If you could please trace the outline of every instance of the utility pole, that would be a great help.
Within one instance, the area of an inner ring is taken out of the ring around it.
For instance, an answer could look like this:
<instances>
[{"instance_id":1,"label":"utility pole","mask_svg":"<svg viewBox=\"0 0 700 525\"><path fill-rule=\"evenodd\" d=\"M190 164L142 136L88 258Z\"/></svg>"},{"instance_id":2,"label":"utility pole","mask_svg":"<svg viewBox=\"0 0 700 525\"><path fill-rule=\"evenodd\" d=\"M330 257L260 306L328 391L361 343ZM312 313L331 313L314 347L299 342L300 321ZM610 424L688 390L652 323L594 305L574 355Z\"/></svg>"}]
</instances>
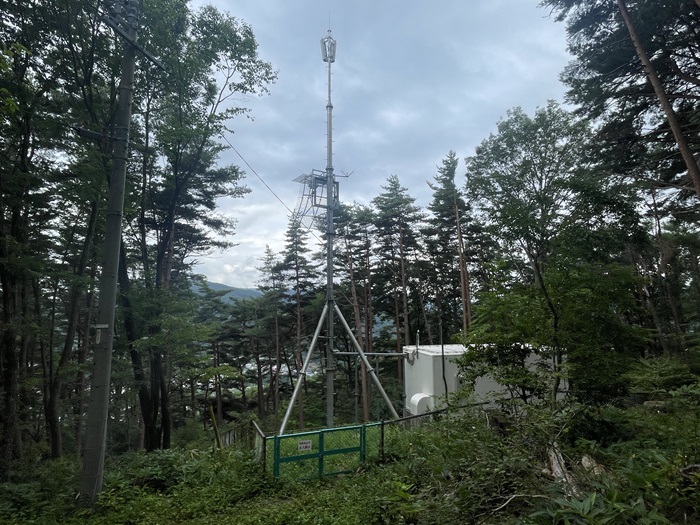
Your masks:
<instances>
[{"instance_id":1,"label":"utility pole","mask_svg":"<svg viewBox=\"0 0 700 525\"><path fill-rule=\"evenodd\" d=\"M121 65L121 78L118 92L119 96L115 120L113 158L109 182L103 260L99 296L97 322L95 326L95 346L94 364L88 409L82 472L80 482L80 499L87 505L93 505L102 489L109 409L113 341L115 330L115 318L123 209L134 81L137 29L139 13L139 0L124 0L123 15L119 20L123 26L124 50Z\"/></svg>"}]
</instances>

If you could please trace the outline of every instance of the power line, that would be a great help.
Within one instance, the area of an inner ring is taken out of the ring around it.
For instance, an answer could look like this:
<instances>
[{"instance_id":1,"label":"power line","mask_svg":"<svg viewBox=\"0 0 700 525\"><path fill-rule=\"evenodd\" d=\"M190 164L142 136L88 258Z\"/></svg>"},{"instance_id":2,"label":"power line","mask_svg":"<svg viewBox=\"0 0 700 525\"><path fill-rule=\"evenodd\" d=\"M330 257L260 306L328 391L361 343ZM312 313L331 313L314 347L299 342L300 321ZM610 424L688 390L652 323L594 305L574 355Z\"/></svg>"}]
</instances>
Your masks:
<instances>
[{"instance_id":1,"label":"power line","mask_svg":"<svg viewBox=\"0 0 700 525\"><path fill-rule=\"evenodd\" d=\"M284 207L286 209L293 215L294 213L287 205L275 192L262 178L257 172L247 161L235 147L231 143L226 136L222 134L221 136L235 153L238 155L245 164L255 175L260 181L275 197Z\"/></svg>"},{"instance_id":2,"label":"power line","mask_svg":"<svg viewBox=\"0 0 700 525\"><path fill-rule=\"evenodd\" d=\"M295 216L295 212L292 211L287 205L276 193L263 179L228 139L225 135L221 134L221 136L230 147L240 158L245 164L254 174L260 181L274 196L284 207L286 209L290 212L291 216ZM306 231L309 232L320 242L321 241L317 235L311 230L311 226L310 224Z\"/></svg>"}]
</instances>

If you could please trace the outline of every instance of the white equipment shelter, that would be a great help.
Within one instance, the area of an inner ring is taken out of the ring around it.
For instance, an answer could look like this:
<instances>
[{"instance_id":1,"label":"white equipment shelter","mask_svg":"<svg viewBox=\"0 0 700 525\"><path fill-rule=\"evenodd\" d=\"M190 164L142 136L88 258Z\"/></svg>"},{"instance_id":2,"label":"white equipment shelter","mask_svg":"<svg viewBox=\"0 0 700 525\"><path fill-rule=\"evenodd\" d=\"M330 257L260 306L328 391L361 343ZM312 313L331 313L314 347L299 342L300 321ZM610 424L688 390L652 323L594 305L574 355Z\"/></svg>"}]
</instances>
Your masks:
<instances>
[{"instance_id":1,"label":"white equipment shelter","mask_svg":"<svg viewBox=\"0 0 700 525\"><path fill-rule=\"evenodd\" d=\"M456 363L457 358L468 350L465 346L458 344L451 344L447 345L420 345L406 346L402 349L405 355L404 363L405 413L412 415L418 415L441 407L444 403L445 394L457 391L461 386L458 367Z\"/></svg>"},{"instance_id":2,"label":"white equipment shelter","mask_svg":"<svg viewBox=\"0 0 700 525\"><path fill-rule=\"evenodd\" d=\"M404 383L405 403L404 410L407 415L418 415L445 407L445 394L458 391L462 386L459 374L459 368L456 362L461 355L468 351L468 347L458 344L447 345L420 345L404 346ZM471 393L476 401L486 404L492 404L496 400L509 397L508 389L495 381L491 375L487 374L476 379ZM533 369L544 359L533 351L526 360L526 367ZM567 380L562 379L558 398L564 398L568 389Z\"/></svg>"}]
</instances>

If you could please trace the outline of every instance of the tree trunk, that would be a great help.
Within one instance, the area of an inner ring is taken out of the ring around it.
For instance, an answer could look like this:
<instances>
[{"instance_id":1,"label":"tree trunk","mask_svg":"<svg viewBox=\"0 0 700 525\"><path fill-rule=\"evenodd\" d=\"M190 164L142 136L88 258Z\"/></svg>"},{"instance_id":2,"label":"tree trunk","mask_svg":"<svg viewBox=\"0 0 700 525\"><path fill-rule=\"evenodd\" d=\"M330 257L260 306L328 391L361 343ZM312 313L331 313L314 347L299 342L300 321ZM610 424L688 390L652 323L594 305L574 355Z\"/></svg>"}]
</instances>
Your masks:
<instances>
[{"instance_id":1,"label":"tree trunk","mask_svg":"<svg viewBox=\"0 0 700 525\"><path fill-rule=\"evenodd\" d=\"M462 314L463 324L462 329L465 336L468 332L471 322L472 313L471 308L471 293L469 280L470 280L469 272L466 263L465 252L465 248L457 199L455 199L455 211L456 227L458 243L460 286L462 305Z\"/></svg>"},{"instance_id":2,"label":"tree trunk","mask_svg":"<svg viewBox=\"0 0 700 525\"><path fill-rule=\"evenodd\" d=\"M365 345L367 338L367 334L363 326L369 322L363 323L362 318L359 295L357 291L357 281L352 250L346 236L346 248L348 260L348 270L352 301L353 311L355 321L357 341L361 348L366 352L368 351ZM367 376L366 367L361 359L361 368L360 379L363 414L363 422L369 421L369 406ZM365 308L365 314L367 313Z\"/></svg>"},{"instance_id":3,"label":"tree trunk","mask_svg":"<svg viewBox=\"0 0 700 525\"><path fill-rule=\"evenodd\" d=\"M407 257L404 244L405 240L404 232L402 227L400 234L399 251L400 279L401 283L402 314L404 327L403 328L404 338L402 346L411 344L410 324L409 320L408 297L406 262Z\"/></svg>"},{"instance_id":4,"label":"tree trunk","mask_svg":"<svg viewBox=\"0 0 700 525\"><path fill-rule=\"evenodd\" d=\"M257 338L253 338L252 345L253 343L253 351L256 364L256 379L257 393L258 413L258 417L262 420L265 416L265 409L264 386L263 380L262 365L260 357L258 341Z\"/></svg>"},{"instance_id":5,"label":"tree trunk","mask_svg":"<svg viewBox=\"0 0 700 525\"><path fill-rule=\"evenodd\" d=\"M367 274L364 290L364 306L366 323L365 328L366 353L373 353L373 339L374 319L372 298L372 273L371 244L368 239L365 239L367 248L365 254L365 265ZM370 421L371 397L371 382L368 380L366 367L363 361L361 371L363 398L363 415L366 421Z\"/></svg>"},{"instance_id":6,"label":"tree trunk","mask_svg":"<svg viewBox=\"0 0 700 525\"><path fill-rule=\"evenodd\" d=\"M559 318L559 314L552 300L548 290L544 282L542 273L539 262L534 256L530 255L532 266L535 276L536 282L539 286L552 317L552 327L553 331L552 344L553 351L552 360L552 370L554 374L554 379L551 392L551 406L555 406L561 380L560 376L562 356L562 351L560 347L558 338Z\"/></svg>"},{"instance_id":7,"label":"tree trunk","mask_svg":"<svg viewBox=\"0 0 700 525\"><path fill-rule=\"evenodd\" d=\"M223 404L221 382L221 375L217 372L220 365L220 359L219 344L215 342L213 346L214 354L214 366L217 370L214 376L215 410L216 408L216 422L219 427L221 427L223 423Z\"/></svg>"},{"instance_id":8,"label":"tree trunk","mask_svg":"<svg viewBox=\"0 0 700 525\"><path fill-rule=\"evenodd\" d=\"M91 288L86 299L86 312L81 323L80 333L83 334L78 347L77 362L78 368L74 388L75 399L73 407L74 421L74 432L76 447L76 451L79 457L82 449L82 440L83 434L82 427L82 423L85 401L84 395L86 378L85 369L90 338L89 335L94 313L93 311L94 303L94 289ZM97 269L94 263L90 273L90 281L94 284Z\"/></svg>"},{"instance_id":9,"label":"tree trunk","mask_svg":"<svg viewBox=\"0 0 700 525\"><path fill-rule=\"evenodd\" d=\"M10 184L0 176L0 292L2 304L2 329L0 337L0 368L2 372L3 410L3 432L0 444L0 478L6 478L12 461L21 457L20 409L18 401L20 394L20 368L25 364L21 358L22 346L18 344L18 327L22 323L31 324L31 319L22 319L22 310L27 308L20 294L26 286L26 279L18 268L9 262L21 256L21 251L27 243L27 219L26 202L30 177L30 159L32 152L32 116L34 112L24 107L19 125L17 141L12 145L17 149L17 160L15 166L8 166L6 177L11 179Z\"/></svg>"},{"instance_id":10,"label":"tree trunk","mask_svg":"<svg viewBox=\"0 0 700 525\"><path fill-rule=\"evenodd\" d=\"M130 290L130 280L126 268L125 248L120 249L119 282L121 292L120 299L123 310L123 319L135 381L138 391L139 401L144 429L143 434L144 447L149 451L153 449L157 433L155 421L156 415L153 410L153 402L151 393L149 389L142 357L134 345L137 338L135 323L131 306L131 302L128 295Z\"/></svg>"},{"instance_id":11,"label":"tree trunk","mask_svg":"<svg viewBox=\"0 0 700 525\"><path fill-rule=\"evenodd\" d=\"M21 455L21 440L17 415L17 402L19 390L19 365L15 348L16 344L15 332L12 326L8 326L4 331L2 338L2 351L3 403L3 419L2 452L0 467L0 479L6 479L10 471L9 467L14 459L18 459ZM7 288L3 286L3 292L7 294Z\"/></svg>"},{"instance_id":12,"label":"tree trunk","mask_svg":"<svg viewBox=\"0 0 700 525\"><path fill-rule=\"evenodd\" d=\"M428 342L430 345L434 345L434 340L433 336L431 323L428 317L427 312L425 305L425 299L423 291L423 282L421 277L419 275L419 291L418 295L419 301L419 305L423 321L425 327L427 332ZM416 345L418 345L420 341L416 340Z\"/></svg>"},{"instance_id":13,"label":"tree trunk","mask_svg":"<svg viewBox=\"0 0 700 525\"><path fill-rule=\"evenodd\" d=\"M280 338L279 329L279 318L277 309L277 305L275 308L275 364L274 387L274 404L275 426L275 433L279 428L279 399L281 364Z\"/></svg>"},{"instance_id":14,"label":"tree trunk","mask_svg":"<svg viewBox=\"0 0 700 525\"><path fill-rule=\"evenodd\" d=\"M679 121L668 96L665 91L662 83L639 37L624 0L617 0L617 4L637 54L643 66L647 76L655 92L667 119L687 169L691 181L697 196L700 198L700 170L683 132Z\"/></svg>"},{"instance_id":15,"label":"tree trunk","mask_svg":"<svg viewBox=\"0 0 700 525\"><path fill-rule=\"evenodd\" d=\"M305 381L305 377L301 373L303 366L301 350L302 328L302 314L301 301L300 278L298 265L295 270L296 272L295 279L296 301L296 329L295 352L295 362L297 373L297 381ZM299 429L305 429L304 412L304 393L300 388L297 396L298 418Z\"/></svg>"},{"instance_id":16,"label":"tree trunk","mask_svg":"<svg viewBox=\"0 0 700 525\"><path fill-rule=\"evenodd\" d=\"M59 419L59 398L63 397L62 386L62 380L63 372L70 360L75 343L75 338L80 317L83 295L83 286L80 282L84 276L92 246L98 215L98 206L97 201L93 201L90 208L90 214L88 222L88 227L81 251L80 259L74 273L76 281L70 288L66 333L63 346L57 366L53 367L53 358L50 359L51 366L48 367L46 378L49 384L46 390L48 397L46 401L46 417L52 458L59 458L62 454L62 442L61 427ZM52 346L48 351L53 355Z\"/></svg>"},{"instance_id":17,"label":"tree trunk","mask_svg":"<svg viewBox=\"0 0 700 525\"><path fill-rule=\"evenodd\" d=\"M170 410L168 383L162 362L162 356L157 353L159 360L159 379L160 399L161 421L161 430L160 434L163 440L158 444L158 448L167 449L171 448L171 442L172 422Z\"/></svg>"}]
</instances>

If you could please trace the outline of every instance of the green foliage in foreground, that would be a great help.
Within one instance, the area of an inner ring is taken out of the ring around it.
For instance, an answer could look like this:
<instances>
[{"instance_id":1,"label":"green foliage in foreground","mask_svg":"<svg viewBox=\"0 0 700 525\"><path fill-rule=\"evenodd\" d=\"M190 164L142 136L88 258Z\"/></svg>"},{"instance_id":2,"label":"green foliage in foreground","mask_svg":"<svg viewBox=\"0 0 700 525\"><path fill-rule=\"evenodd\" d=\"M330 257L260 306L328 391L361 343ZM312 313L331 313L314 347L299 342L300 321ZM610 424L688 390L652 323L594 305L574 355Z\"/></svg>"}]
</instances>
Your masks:
<instances>
[{"instance_id":1,"label":"green foliage in foreground","mask_svg":"<svg viewBox=\"0 0 700 525\"><path fill-rule=\"evenodd\" d=\"M700 388L696 383L668 393L663 404L623 409L608 405L596 410L582 405L566 405L555 412L533 407L505 428L493 430L482 412L460 411L413 430L387 432L385 460L369 464L351 475L320 480L284 482L266 478L252 455L233 449L218 451L177 450L119 456L108 465L104 491L95 510L80 509L75 506L75 489L78 484L78 466L66 459L40 462L13 474L11 482L0 485L0 522L14 524L251 524L293 525L320 524L440 524L463 523L540 525L545 524L683 524L700 522L700 417L698 407ZM574 486L560 485L545 471L547 452L556 440L576 481ZM585 457L594 462L586 468L580 461Z\"/></svg>"}]
</instances>

